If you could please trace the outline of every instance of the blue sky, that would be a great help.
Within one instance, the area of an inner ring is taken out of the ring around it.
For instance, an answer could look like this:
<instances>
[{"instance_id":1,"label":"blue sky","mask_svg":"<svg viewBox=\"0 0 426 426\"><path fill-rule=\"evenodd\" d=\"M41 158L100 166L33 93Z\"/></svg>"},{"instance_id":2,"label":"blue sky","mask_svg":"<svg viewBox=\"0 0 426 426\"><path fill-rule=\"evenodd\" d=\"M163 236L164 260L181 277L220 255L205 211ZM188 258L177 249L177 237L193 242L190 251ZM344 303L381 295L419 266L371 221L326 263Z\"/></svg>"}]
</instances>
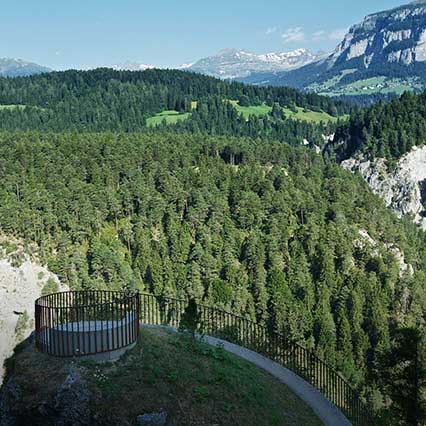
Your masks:
<instances>
[{"instance_id":1,"label":"blue sky","mask_svg":"<svg viewBox=\"0 0 426 426\"><path fill-rule=\"evenodd\" d=\"M285 51L304 46L313 50L332 50L340 40L344 31L351 25L358 22L367 14L391 8L403 4L403 0L190 0L10 0L4 0L0 6L0 57L16 57L34 61L57 69L88 67L118 63L130 60L161 66L174 66L214 54L221 49L229 47L243 48L260 53L272 51Z\"/></svg>"}]
</instances>

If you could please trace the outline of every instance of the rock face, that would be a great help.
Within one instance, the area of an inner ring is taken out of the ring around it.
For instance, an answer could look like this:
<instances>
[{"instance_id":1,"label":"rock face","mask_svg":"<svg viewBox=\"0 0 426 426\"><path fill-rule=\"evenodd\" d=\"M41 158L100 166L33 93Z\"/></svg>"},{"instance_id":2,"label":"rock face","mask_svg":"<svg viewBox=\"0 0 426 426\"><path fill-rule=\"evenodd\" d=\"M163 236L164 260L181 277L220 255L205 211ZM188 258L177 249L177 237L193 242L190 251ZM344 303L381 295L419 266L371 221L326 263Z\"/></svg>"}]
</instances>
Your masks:
<instances>
[{"instance_id":1,"label":"rock face","mask_svg":"<svg viewBox=\"0 0 426 426\"><path fill-rule=\"evenodd\" d=\"M370 161L365 160L359 157L346 160L341 163L344 168L353 172L359 172L369 185L374 192L383 198L388 206L400 217L407 215L412 215L415 222L426 229L426 146L414 147L411 152L402 157L398 162L394 171L388 171L386 160L381 158Z\"/></svg>"},{"instance_id":2,"label":"rock face","mask_svg":"<svg viewBox=\"0 0 426 426\"><path fill-rule=\"evenodd\" d=\"M367 16L363 22L352 27L327 61L329 68L333 65L359 58L361 67L369 68L370 66L391 63L399 63L403 65L410 65L416 62L426 62L426 1L417 1L401 7Z\"/></svg>"},{"instance_id":3,"label":"rock face","mask_svg":"<svg viewBox=\"0 0 426 426\"><path fill-rule=\"evenodd\" d=\"M36 298L40 297L42 290L47 284L51 287L61 289L58 278L41 265L37 259L36 255L31 255L25 251L21 242L0 235L0 386L2 381L4 360L11 355L15 346L29 335L34 327L34 302Z\"/></svg>"},{"instance_id":4,"label":"rock face","mask_svg":"<svg viewBox=\"0 0 426 426\"><path fill-rule=\"evenodd\" d=\"M253 74L244 81L256 84L271 85L286 85L333 96L344 95L368 95L381 92L384 96L390 93L400 94L404 90L421 91L426 85L425 73L426 67L426 0L412 2L400 7L366 16L362 23L353 25L330 56L287 72Z\"/></svg>"},{"instance_id":5,"label":"rock face","mask_svg":"<svg viewBox=\"0 0 426 426\"><path fill-rule=\"evenodd\" d=\"M92 417L89 405L90 397L89 384L82 374L80 369L72 363L64 363L60 360L53 358L50 363L51 370L30 371L33 366L30 361L35 353L33 335L21 345L19 350L28 363L25 369L19 368L10 374L0 391L0 426L16 426L25 424L37 426L53 425L58 426L88 426L97 424ZM34 397L36 401L31 400L32 395L27 392L34 385L39 386L39 392ZM40 365L36 363L35 369ZM27 381L23 381L24 376Z\"/></svg>"},{"instance_id":6,"label":"rock face","mask_svg":"<svg viewBox=\"0 0 426 426\"><path fill-rule=\"evenodd\" d=\"M274 72L295 69L319 59L322 55L312 53L305 49L298 49L294 51L277 53L259 54L243 50L231 49L226 49L219 52L217 55L201 59L187 68L188 70L226 79L236 79L250 76L252 73L263 72Z\"/></svg>"}]
</instances>

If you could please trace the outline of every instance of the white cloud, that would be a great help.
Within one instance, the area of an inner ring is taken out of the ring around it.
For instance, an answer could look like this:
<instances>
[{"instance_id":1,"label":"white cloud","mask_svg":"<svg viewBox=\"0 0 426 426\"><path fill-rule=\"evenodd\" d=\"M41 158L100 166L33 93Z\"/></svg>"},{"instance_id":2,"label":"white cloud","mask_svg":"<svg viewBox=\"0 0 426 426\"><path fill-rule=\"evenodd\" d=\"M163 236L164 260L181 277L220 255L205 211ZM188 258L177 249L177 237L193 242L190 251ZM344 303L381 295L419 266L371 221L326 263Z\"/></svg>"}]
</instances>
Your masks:
<instances>
[{"instance_id":1,"label":"white cloud","mask_svg":"<svg viewBox=\"0 0 426 426\"><path fill-rule=\"evenodd\" d=\"M267 35L267 36L272 34L276 32L277 31L277 27L270 27L265 31L265 35Z\"/></svg>"},{"instance_id":2,"label":"white cloud","mask_svg":"<svg viewBox=\"0 0 426 426\"><path fill-rule=\"evenodd\" d=\"M341 41L345 36L348 30L347 28L342 28L344 29L337 29L329 33L328 37L330 40Z\"/></svg>"},{"instance_id":3,"label":"white cloud","mask_svg":"<svg viewBox=\"0 0 426 426\"><path fill-rule=\"evenodd\" d=\"M327 37L326 31L322 30L321 30L314 32L312 35L312 41L318 41L325 40L323 39Z\"/></svg>"},{"instance_id":4,"label":"white cloud","mask_svg":"<svg viewBox=\"0 0 426 426\"><path fill-rule=\"evenodd\" d=\"M313 41L325 41L323 40L341 41L347 33L347 29L336 29L334 30L329 31L321 30L317 31L312 34L311 39Z\"/></svg>"},{"instance_id":5,"label":"white cloud","mask_svg":"<svg viewBox=\"0 0 426 426\"><path fill-rule=\"evenodd\" d=\"M294 27L296 28L291 28L287 29L283 34L282 32L282 38L284 43L299 42L304 41L305 39L305 34L302 28L300 27Z\"/></svg>"}]
</instances>

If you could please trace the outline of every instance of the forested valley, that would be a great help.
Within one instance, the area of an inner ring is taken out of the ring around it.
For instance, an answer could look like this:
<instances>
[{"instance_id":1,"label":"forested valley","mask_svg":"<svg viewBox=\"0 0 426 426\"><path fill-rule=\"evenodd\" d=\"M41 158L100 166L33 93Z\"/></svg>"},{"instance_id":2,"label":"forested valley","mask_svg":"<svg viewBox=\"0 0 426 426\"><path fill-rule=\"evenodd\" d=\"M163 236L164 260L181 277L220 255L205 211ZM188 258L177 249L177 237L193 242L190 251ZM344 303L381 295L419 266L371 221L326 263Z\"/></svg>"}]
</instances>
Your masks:
<instances>
[{"instance_id":1,"label":"forested valley","mask_svg":"<svg viewBox=\"0 0 426 426\"><path fill-rule=\"evenodd\" d=\"M402 382L395 381L394 356L403 328L413 326L426 314L426 235L408 220L397 219L380 198L374 195L361 177L343 170L333 158L348 156L358 150L391 158L402 155L412 146L422 143L424 95L403 95L401 99L363 109L288 88L260 88L177 71L118 72L102 69L88 72L70 71L24 78L0 79L0 231L38 245L43 262L71 289L136 289L166 296L188 297L246 316L306 346L335 367L364 395L377 414L402 418L407 413L406 400L395 397ZM189 115L183 120L149 127L146 121L154 115L168 110ZM298 114L320 112L336 120L324 122L290 118L288 110ZM236 107L268 107L266 114L244 116ZM334 144L326 145L327 138L335 131Z\"/></svg>"},{"instance_id":2,"label":"forested valley","mask_svg":"<svg viewBox=\"0 0 426 426\"><path fill-rule=\"evenodd\" d=\"M392 333L400 322L409 324L426 310L425 291L423 285L426 269L424 236L409 223L399 221L369 189L363 181L330 162L326 162L311 150L260 140L165 134L158 132L150 134L3 133L0 138L0 221L3 232L36 242L50 269L72 288L122 289L135 288L163 295L187 296L240 313L282 332L309 347L338 367L353 384L367 384L366 390L379 409L387 390L382 379L384 359L390 349ZM398 248L415 271L402 270L390 247Z\"/></svg>"}]
</instances>

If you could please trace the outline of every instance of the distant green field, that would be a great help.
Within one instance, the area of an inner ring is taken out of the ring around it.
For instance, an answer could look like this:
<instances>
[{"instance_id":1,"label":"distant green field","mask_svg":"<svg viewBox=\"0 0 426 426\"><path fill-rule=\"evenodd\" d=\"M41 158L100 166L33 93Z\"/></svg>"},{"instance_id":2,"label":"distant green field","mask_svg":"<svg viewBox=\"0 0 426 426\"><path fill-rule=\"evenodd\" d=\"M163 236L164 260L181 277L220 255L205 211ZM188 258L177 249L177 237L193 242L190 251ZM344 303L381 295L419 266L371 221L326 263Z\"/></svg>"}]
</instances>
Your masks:
<instances>
[{"instance_id":1,"label":"distant green field","mask_svg":"<svg viewBox=\"0 0 426 426\"><path fill-rule=\"evenodd\" d=\"M264 104L257 106L253 106L243 107L238 104L238 101L232 100L230 102L240 114L241 114L247 119L251 116L253 115L258 116L267 115L272 109L271 107L265 104Z\"/></svg>"},{"instance_id":2,"label":"distant green field","mask_svg":"<svg viewBox=\"0 0 426 426\"><path fill-rule=\"evenodd\" d=\"M379 76L360 80L341 86L339 82L332 79L320 85L312 85L308 88L321 95L332 96L347 95L351 96L364 95L369 95L377 93L384 94L392 93L399 95L406 91L422 91L424 87L422 83L416 78L408 78L404 79L394 78L390 78L383 76Z\"/></svg>"},{"instance_id":3,"label":"distant green field","mask_svg":"<svg viewBox=\"0 0 426 426\"><path fill-rule=\"evenodd\" d=\"M154 127L159 125L164 122L168 124L175 124L180 121L188 119L191 113L180 113L176 111L172 110L164 111L159 113L152 117L149 117L146 121L147 127Z\"/></svg>"},{"instance_id":4,"label":"distant green field","mask_svg":"<svg viewBox=\"0 0 426 426\"><path fill-rule=\"evenodd\" d=\"M338 118L332 116L325 112L317 112L309 110L305 110L300 107L296 107L298 112L294 112L287 108L283 108L285 114L287 118L298 120L313 122L313 123L328 122L332 121L335 122ZM347 116L340 116L339 118L343 119L347 118Z\"/></svg>"},{"instance_id":5,"label":"distant green field","mask_svg":"<svg viewBox=\"0 0 426 426\"><path fill-rule=\"evenodd\" d=\"M332 116L325 112L316 112L308 110L306 112L302 107L297 107L297 112L294 112L287 108L283 108L286 117L292 119L312 122L317 123L322 122L337 121L337 118ZM231 99L231 103L235 108L240 113L247 119L252 115L258 116L262 116L266 115L271 112L272 108L268 105L264 104L257 106L253 106L243 107L238 104L238 101L232 100ZM343 116L339 118L346 118Z\"/></svg>"}]
</instances>

